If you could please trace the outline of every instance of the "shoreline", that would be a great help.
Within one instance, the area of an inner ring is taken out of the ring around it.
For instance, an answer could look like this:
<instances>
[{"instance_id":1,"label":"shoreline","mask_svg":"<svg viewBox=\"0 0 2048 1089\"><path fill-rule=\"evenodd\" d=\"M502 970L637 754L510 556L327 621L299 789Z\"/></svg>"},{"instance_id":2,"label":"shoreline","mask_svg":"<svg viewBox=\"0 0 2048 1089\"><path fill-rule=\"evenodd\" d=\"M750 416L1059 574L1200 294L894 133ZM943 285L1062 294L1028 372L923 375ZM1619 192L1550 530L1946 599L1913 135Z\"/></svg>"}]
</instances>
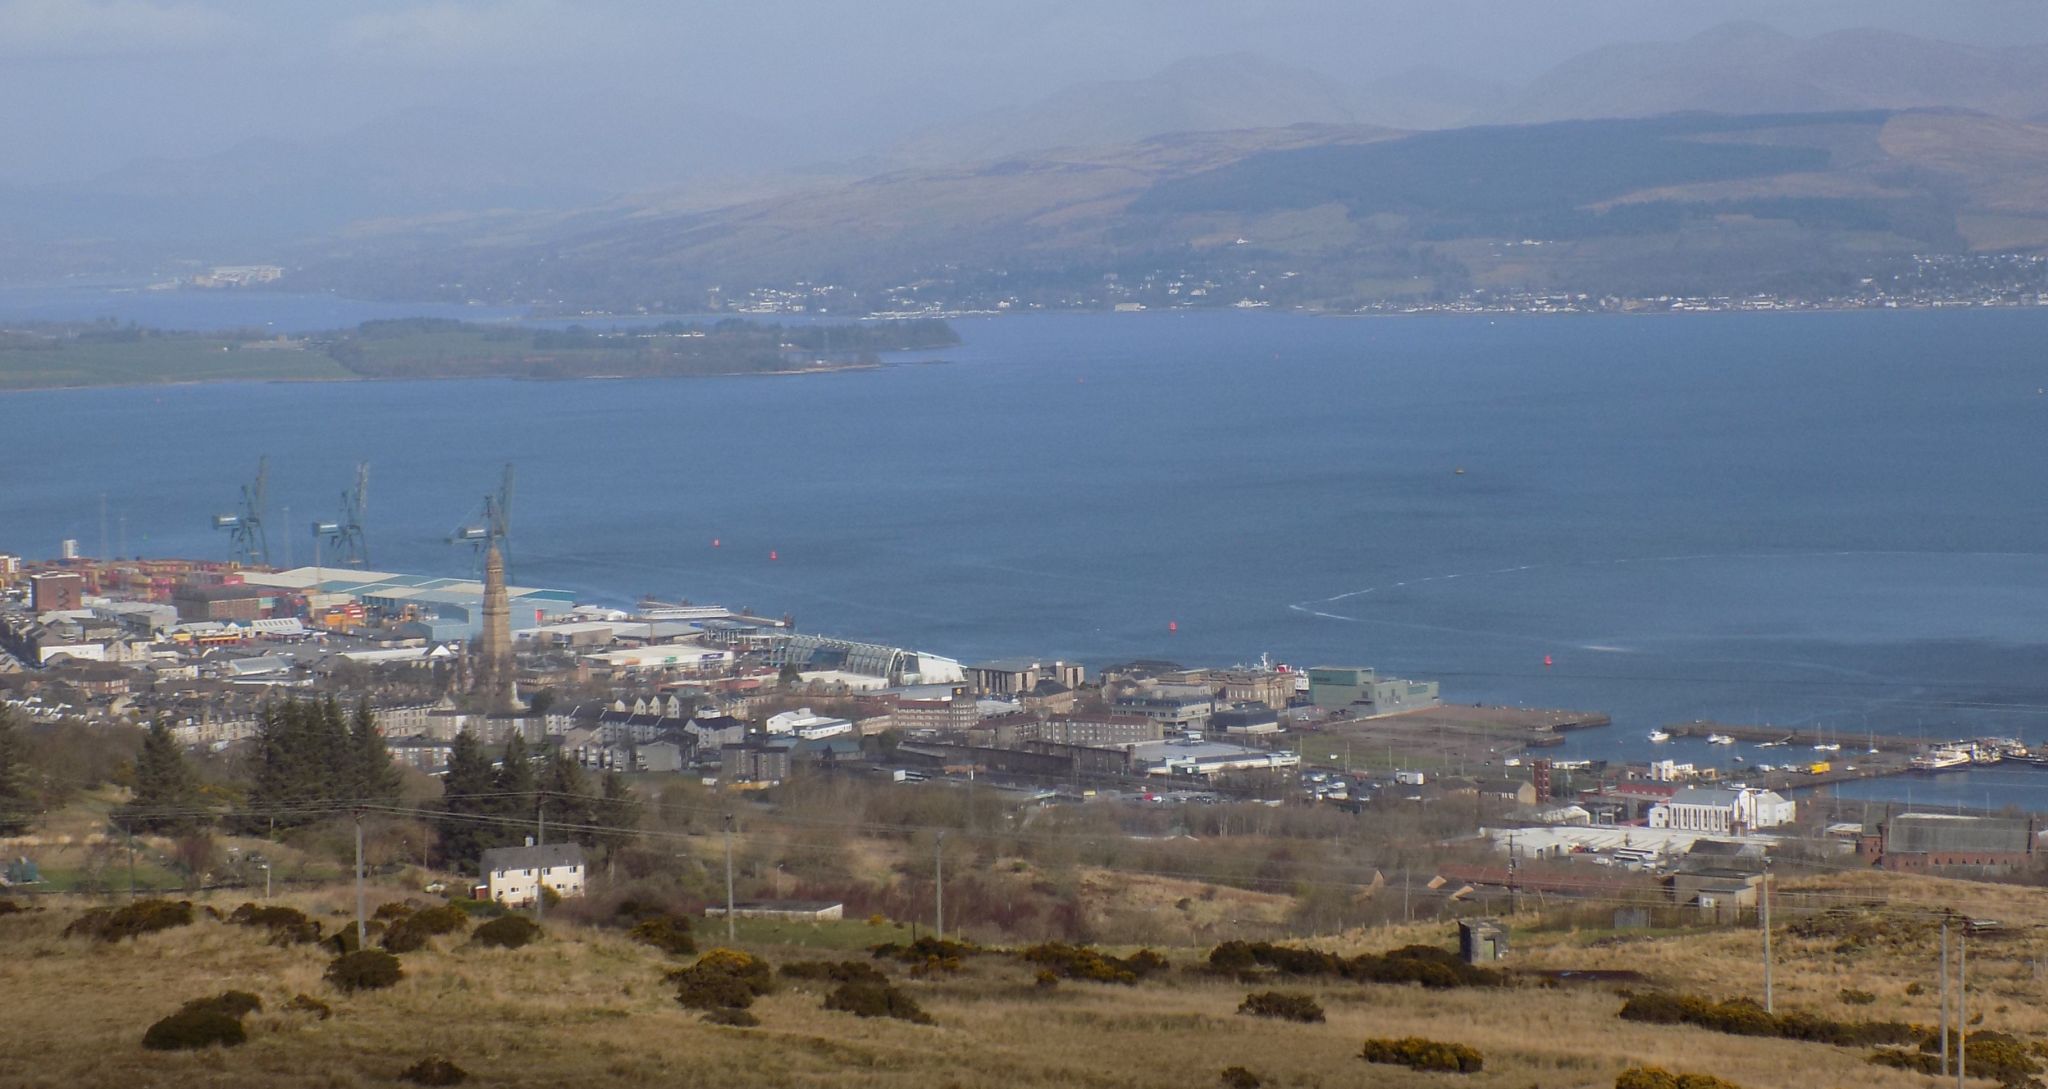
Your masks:
<instances>
[{"instance_id":1,"label":"shoreline","mask_svg":"<svg viewBox=\"0 0 2048 1089\"><path fill-rule=\"evenodd\" d=\"M354 375L330 377L243 377L212 379L175 379L151 382L118 382L58 385L0 386L0 397L19 394L105 390L136 390L231 385L313 385L386 382L462 382L494 380L541 383L567 383L589 381L662 381L762 377L786 377L889 370L897 367L951 365L951 360L937 359L929 360L885 360L873 363L853 363L773 370L647 375L601 374L554 377L508 374L381 376Z\"/></svg>"}]
</instances>

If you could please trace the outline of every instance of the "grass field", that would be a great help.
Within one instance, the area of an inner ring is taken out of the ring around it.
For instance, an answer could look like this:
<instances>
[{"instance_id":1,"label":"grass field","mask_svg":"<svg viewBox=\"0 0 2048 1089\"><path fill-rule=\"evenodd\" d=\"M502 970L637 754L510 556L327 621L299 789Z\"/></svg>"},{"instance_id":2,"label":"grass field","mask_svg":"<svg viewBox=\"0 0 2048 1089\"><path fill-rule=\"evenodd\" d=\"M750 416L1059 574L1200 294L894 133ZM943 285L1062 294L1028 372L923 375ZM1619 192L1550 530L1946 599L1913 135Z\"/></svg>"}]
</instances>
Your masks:
<instances>
[{"instance_id":1,"label":"grass field","mask_svg":"<svg viewBox=\"0 0 2048 1089\"><path fill-rule=\"evenodd\" d=\"M109 385L134 385L213 381L328 380L354 377L323 351L249 350L241 348L238 341L203 337L166 337L133 342L67 342L60 349L0 347L0 389L17 389Z\"/></svg>"},{"instance_id":2,"label":"grass field","mask_svg":"<svg viewBox=\"0 0 2048 1089\"><path fill-rule=\"evenodd\" d=\"M1608 1089L1621 1068L1638 1062L1717 1074L1749 1089L1925 1089L1927 1078L1867 1065L1864 1051L1618 1021L1620 999L1608 985L1433 991L1412 987L1306 981L1281 987L1314 992L1328 1011L1327 1024L1299 1025L1237 1016L1246 985L1180 971L1133 988L1068 982L1042 992L1025 966L1007 957L973 958L958 978L899 981L937 1021L927 1027L823 1011L820 986L785 984L755 1007L763 1026L748 1030L711 1027L676 1005L659 979L676 962L610 931L550 922L546 939L521 951L480 950L448 938L405 958L406 979L389 991L342 997L320 980L326 957L311 946L271 947L256 932L211 921L111 946L58 936L83 904L52 900L44 911L0 917L0 993L9 996L0 1042L0 1084L41 1087L271 1085L340 1088L394 1084L395 1074L426 1054L445 1054L487 1086L755 1086L1162 1087L1213 1086L1222 1067L1242 1065L1277 1087L1470 1085L1474 1089ZM1518 968L1628 968L1680 989L1721 997L1756 993L1756 931L1737 930L1588 942L1568 932L1517 935ZM1836 953L1828 941L1781 941L1778 1001L1847 1018L1933 1020L1932 995L1906 995L1907 982L1932 979L1931 946ZM2043 943L2033 937L1972 947L1972 976L1986 1025L2039 1037L2048 1030L2042 982L2033 971ZM243 1048L156 1054L139 1048L142 1029L186 1000L232 988L252 990L266 1001ZM1460 1078L1366 1065L1354 1057L1364 1037L1410 1035L1465 1042L1486 1055L1485 1071ZM744 927L740 943L776 963L899 936L898 928L853 921L821 927ZM2041 892L1928 881L1892 887L1910 900L1944 900L2010 920L2048 921ZM1346 952L1449 938L1446 924L1419 925L1332 937L1316 944ZM340 926L350 900L341 889L292 899ZM324 1022L282 1007L301 992L331 1003L336 1015ZM1855 877L1809 886L1808 895L1854 897L1867 891ZM1877 1005L1844 1006L1836 995L1851 984L1878 994ZM1200 950L1172 950L1176 965L1199 959ZM721 934L718 921L699 923L700 940ZM401 893L376 890L372 904Z\"/></svg>"}]
</instances>

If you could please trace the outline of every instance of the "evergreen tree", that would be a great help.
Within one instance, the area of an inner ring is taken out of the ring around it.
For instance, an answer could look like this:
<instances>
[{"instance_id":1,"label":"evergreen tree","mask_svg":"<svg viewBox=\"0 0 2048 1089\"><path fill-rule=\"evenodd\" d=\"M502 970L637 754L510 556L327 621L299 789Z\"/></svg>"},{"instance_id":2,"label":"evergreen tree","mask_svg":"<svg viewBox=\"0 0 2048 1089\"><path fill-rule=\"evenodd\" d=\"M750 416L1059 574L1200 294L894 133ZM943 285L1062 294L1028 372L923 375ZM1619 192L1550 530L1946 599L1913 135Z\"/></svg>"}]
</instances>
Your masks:
<instances>
[{"instance_id":1,"label":"evergreen tree","mask_svg":"<svg viewBox=\"0 0 2048 1089\"><path fill-rule=\"evenodd\" d=\"M495 815L495 799L489 797L497 786L491 763L480 741L465 727L454 739L449 764L444 780L444 795L441 808L445 815L438 823L440 841L445 864L452 868L470 868L477 862L483 849L498 842L497 829L472 818Z\"/></svg>"},{"instance_id":2,"label":"evergreen tree","mask_svg":"<svg viewBox=\"0 0 2048 1089\"><path fill-rule=\"evenodd\" d=\"M353 781L349 727L338 702L332 697L316 702L292 699L264 706L259 718L247 812L236 823L244 832L259 833L272 828L291 828L313 823L332 815L334 803L351 800L357 784Z\"/></svg>"},{"instance_id":3,"label":"evergreen tree","mask_svg":"<svg viewBox=\"0 0 2048 1089\"><path fill-rule=\"evenodd\" d=\"M373 804L395 804L398 800L400 781L398 771L393 764L383 736L377 727L367 699L359 701L350 720L347 743L350 778L349 798Z\"/></svg>"},{"instance_id":4,"label":"evergreen tree","mask_svg":"<svg viewBox=\"0 0 2048 1089\"><path fill-rule=\"evenodd\" d=\"M530 822L534 819L538 781L530 750L521 732L514 730L506 743L496 777L494 789L498 795L497 810L499 815L515 821Z\"/></svg>"},{"instance_id":5,"label":"evergreen tree","mask_svg":"<svg viewBox=\"0 0 2048 1089\"><path fill-rule=\"evenodd\" d=\"M134 792L130 802L116 811L115 820L131 832L144 831L178 835L192 832L210 820L195 811L200 805L197 780L166 723L158 721L149 728L135 763Z\"/></svg>"},{"instance_id":6,"label":"evergreen tree","mask_svg":"<svg viewBox=\"0 0 2048 1089\"><path fill-rule=\"evenodd\" d=\"M25 834L31 826L38 807L28 762L27 741L10 708L0 706L0 835L11 836Z\"/></svg>"},{"instance_id":7,"label":"evergreen tree","mask_svg":"<svg viewBox=\"0 0 2048 1089\"><path fill-rule=\"evenodd\" d=\"M594 808L596 800L591 794L581 767L558 749L548 761L539 778L539 790L549 823L575 829L595 823ZM588 844L593 842L588 830L568 830L559 838Z\"/></svg>"},{"instance_id":8,"label":"evergreen tree","mask_svg":"<svg viewBox=\"0 0 2048 1089\"><path fill-rule=\"evenodd\" d=\"M602 827L594 836L594 844L601 848L608 862L618 849L628 845L637 837L641 814L641 806L624 777L615 770L608 770L601 779L599 796L593 807L593 823Z\"/></svg>"}]
</instances>

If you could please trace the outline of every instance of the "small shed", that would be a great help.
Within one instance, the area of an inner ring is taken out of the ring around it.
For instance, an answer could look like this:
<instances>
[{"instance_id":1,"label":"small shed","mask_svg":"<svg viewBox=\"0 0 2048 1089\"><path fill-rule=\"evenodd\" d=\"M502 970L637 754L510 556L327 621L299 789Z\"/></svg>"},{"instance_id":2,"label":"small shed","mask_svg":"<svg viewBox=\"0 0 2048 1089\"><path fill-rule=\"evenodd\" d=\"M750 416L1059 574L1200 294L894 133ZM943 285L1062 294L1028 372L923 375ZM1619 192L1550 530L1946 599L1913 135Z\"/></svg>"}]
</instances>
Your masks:
<instances>
[{"instance_id":1,"label":"small shed","mask_svg":"<svg viewBox=\"0 0 2048 1089\"><path fill-rule=\"evenodd\" d=\"M1468 964L1478 965L1504 960L1508 952L1508 935L1506 927L1497 919L1469 919L1459 921L1459 944L1461 957Z\"/></svg>"}]
</instances>

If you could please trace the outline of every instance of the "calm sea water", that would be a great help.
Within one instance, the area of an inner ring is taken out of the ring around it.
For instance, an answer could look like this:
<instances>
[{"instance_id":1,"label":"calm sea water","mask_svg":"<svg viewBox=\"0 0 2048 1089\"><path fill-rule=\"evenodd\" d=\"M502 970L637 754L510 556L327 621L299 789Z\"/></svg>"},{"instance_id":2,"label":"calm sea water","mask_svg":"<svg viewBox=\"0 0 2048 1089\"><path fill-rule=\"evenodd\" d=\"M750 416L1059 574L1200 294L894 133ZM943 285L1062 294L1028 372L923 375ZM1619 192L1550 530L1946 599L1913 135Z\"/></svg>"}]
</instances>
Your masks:
<instances>
[{"instance_id":1,"label":"calm sea water","mask_svg":"<svg viewBox=\"0 0 2048 1089\"><path fill-rule=\"evenodd\" d=\"M206 516L229 508L260 454L269 454L274 525L289 504L296 560L312 558L304 523L331 514L358 458L372 462L370 543L376 567L462 574L472 559L444 538L478 506L506 460L518 464L512 556L515 579L623 604L644 593L795 613L801 626L965 657L1036 654L1084 658L1357 663L1442 681L1449 699L1605 709L1618 725L1575 737L1567 753L1641 755L1654 724L1704 717L1894 732L2011 734L2048 739L2048 314L2012 311L1340 320L1269 314L1038 315L958 322L967 343L934 365L825 376L662 381L256 384L0 395L11 450L0 470L0 549L49 556L65 536L97 549L101 494L130 553L226 555ZM387 312L278 296L147 297L149 306L206 298L192 325L332 326ZM1916 800L2048 802L2048 773L2001 770L1913 781ZM1905 797L1904 781L1860 788Z\"/></svg>"}]
</instances>

